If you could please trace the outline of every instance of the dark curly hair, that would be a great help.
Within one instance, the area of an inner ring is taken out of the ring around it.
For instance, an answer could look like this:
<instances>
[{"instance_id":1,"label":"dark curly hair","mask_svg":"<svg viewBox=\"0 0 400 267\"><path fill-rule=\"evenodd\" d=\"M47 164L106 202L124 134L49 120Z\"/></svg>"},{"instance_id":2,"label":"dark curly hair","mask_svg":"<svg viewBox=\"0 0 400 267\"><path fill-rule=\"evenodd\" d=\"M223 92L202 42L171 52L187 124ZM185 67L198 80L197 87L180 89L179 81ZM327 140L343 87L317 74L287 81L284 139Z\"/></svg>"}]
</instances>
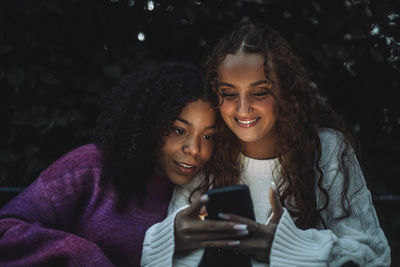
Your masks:
<instances>
[{"instance_id":1,"label":"dark curly hair","mask_svg":"<svg viewBox=\"0 0 400 267\"><path fill-rule=\"evenodd\" d=\"M103 180L110 180L116 187L121 196L120 200L122 204L128 200L132 194L143 197L145 193L145 187L150 177L154 174L157 163L157 154L163 143L163 137L169 133L172 125L179 115L186 104L200 99L209 102L216 106L217 102L216 97L206 80L204 71L198 67L185 62L168 62L145 71L131 75L112 90L105 111L99 117L96 129L96 144L104 155L104 169ZM208 168L206 164L204 173L209 174Z\"/></svg>"},{"instance_id":2,"label":"dark curly hair","mask_svg":"<svg viewBox=\"0 0 400 267\"><path fill-rule=\"evenodd\" d=\"M221 95L218 90L218 67L228 54L244 53L251 54L260 54L265 57L264 66L265 76L275 84L280 84L279 94L272 94L276 101L274 111L278 139L276 146L277 156L281 166L279 170L280 177L278 185L281 201L295 219L296 225L303 229L314 227L320 222L325 225L319 213L328 206L329 198L327 190L322 187L323 181L322 169L320 165L321 153L321 144L318 132L318 128L325 127L335 129L345 135L339 160L344 177L341 204L344 211L343 218L351 213L347 194L349 183L348 167L345 163L345 156L350 148L350 136L346 131L343 123L331 108L323 101L317 97L317 92L311 85L305 69L286 41L278 32L266 25L252 22L243 22L236 27L234 31L222 38L209 55L206 62L207 75L216 93ZM220 141L216 141L216 159L227 164L227 168L221 169L217 174L218 179L213 181L213 186L218 187L230 185L238 183L241 169L240 162L240 141L223 122L219 113L217 120L217 129ZM317 208L315 189L316 169L318 174L317 181L318 186L327 199L322 208ZM276 73L278 81L271 79L271 70Z\"/></svg>"}]
</instances>

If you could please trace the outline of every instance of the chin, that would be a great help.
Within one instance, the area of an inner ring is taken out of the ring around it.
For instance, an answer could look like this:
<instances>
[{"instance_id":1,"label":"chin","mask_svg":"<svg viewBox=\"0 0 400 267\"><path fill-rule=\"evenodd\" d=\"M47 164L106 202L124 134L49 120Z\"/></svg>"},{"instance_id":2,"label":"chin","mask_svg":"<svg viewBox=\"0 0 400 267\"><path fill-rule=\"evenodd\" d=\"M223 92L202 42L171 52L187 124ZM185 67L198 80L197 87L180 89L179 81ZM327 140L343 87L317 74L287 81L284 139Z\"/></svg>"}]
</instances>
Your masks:
<instances>
[{"instance_id":1,"label":"chin","mask_svg":"<svg viewBox=\"0 0 400 267\"><path fill-rule=\"evenodd\" d=\"M249 143L251 142L255 142L259 140L259 137L257 136L251 135L239 134L235 134L239 140L240 139L243 142Z\"/></svg>"},{"instance_id":2,"label":"chin","mask_svg":"<svg viewBox=\"0 0 400 267\"><path fill-rule=\"evenodd\" d=\"M178 177L174 177L176 178L172 179L172 182L177 185L184 185L190 182L193 178L194 177L188 177L180 176Z\"/></svg>"}]
</instances>

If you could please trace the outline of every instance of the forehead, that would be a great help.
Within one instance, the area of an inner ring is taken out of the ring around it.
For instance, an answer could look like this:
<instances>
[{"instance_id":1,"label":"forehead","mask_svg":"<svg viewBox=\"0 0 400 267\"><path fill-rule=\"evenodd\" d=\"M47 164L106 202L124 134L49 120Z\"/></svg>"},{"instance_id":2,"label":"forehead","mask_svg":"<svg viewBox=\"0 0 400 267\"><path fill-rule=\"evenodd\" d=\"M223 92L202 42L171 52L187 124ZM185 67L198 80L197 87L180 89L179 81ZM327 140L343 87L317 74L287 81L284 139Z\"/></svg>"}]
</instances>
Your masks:
<instances>
[{"instance_id":1,"label":"forehead","mask_svg":"<svg viewBox=\"0 0 400 267\"><path fill-rule=\"evenodd\" d=\"M254 80L265 79L264 68L264 57L259 54L245 54L241 53L239 54L228 54L225 58L221 63L219 67L219 75L221 80L229 79L242 80Z\"/></svg>"},{"instance_id":2,"label":"forehead","mask_svg":"<svg viewBox=\"0 0 400 267\"><path fill-rule=\"evenodd\" d=\"M244 86L248 87L250 83L252 83L263 80L267 80L272 81L275 89L280 90L280 84L279 77L275 71L274 64L273 55L269 55L269 59L267 63L268 69L268 78L266 76L264 68L264 64L265 60L264 55L256 53L252 54L236 53L238 54L228 54L219 66L218 71L218 76L219 82L225 82L230 83L236 86Z\"/></svg>"},{"instance_id":3,"label":"forehead","mask_svg":"<svg viewBox=\"0 0 400 267\"><path fill-rule=\"evenodd\" d=\"M205 124L209 123L213 124L215 119L215 109L210 102L207 102L203 100L195 100L197 101L190 102L185 105L181 112L179 116L179 118L184 119L189 123L192 125L201 124Z\"/></svg>"},{"instance_id":4,"label":"forehead","mask_svg":"<svg viewBox=\"0 0 400 267\"><path fill-rule=\"evenodd\" d=\"M240 53L236 53L238 54L228 54L222 62L220 67L230 68L237 67L238 65L251 67L254 66L262 67L264 63L264 59L263 55L254 53L255 54Z\"/></svg>"}]
</instances>

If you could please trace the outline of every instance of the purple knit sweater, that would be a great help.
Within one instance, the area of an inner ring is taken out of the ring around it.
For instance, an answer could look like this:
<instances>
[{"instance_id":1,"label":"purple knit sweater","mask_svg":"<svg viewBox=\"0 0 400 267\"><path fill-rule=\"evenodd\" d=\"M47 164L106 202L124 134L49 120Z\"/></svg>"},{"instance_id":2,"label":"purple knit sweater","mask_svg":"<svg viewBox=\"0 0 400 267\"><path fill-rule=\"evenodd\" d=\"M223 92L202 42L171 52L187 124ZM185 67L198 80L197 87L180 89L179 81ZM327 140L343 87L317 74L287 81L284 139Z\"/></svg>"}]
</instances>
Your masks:
<instances>
[{"instance_id":1,"label":"purple knit sweater","mask_svg":"<svg viewBox=\"0 0 400 267\"><path fill-rule=\"evenodd\" d=\"M148 191L143 206L138 205L134 197L123 211L118 211L115 206L117 195L115 188L110 184L103 185L100 181L102 172L101 153L95 145L85 145L70 152L58 160L42 173L38 179L23 192L3 207L0 211L0 266L140 266L141 251L145 232L150 226L165 218L172 191L172 184L167 178L156 176L152 178L147 187Z\"/></svg>"}]
</instances>

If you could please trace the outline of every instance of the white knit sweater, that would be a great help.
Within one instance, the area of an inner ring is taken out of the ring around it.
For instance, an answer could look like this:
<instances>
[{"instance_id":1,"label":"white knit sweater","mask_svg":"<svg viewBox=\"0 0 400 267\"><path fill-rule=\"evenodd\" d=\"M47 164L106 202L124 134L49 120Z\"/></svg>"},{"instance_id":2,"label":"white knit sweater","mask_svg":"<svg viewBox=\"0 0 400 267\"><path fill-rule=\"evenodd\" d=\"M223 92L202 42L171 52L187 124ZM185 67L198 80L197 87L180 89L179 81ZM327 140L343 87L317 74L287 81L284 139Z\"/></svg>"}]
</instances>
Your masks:
<instances>
[{"instance_id":1,"label":"white knit sweater","mask_svg":"<svg viewBox=\"0 0 400 267\"><path fill-rule=\"evenodd\" d=\"M348 218L334 219L341 216L340 199L340 192L343 179L342 173L338 172L337 154L340 148L341 135L330 129L320 129L319 133L322 147L323 186L329 191L329 205L321 214L327 225L327 230L315 229L301 230L296 227L286 208L276 230L270 256L270 266L340 266L344 263L351 260L361 266L390 266L390 249L384 234L379 225L376 213L371 200L371 196L356 158L353 154L348 155L347 160L350 173L350 180L349 195L352 214ZM187 207L189 194L199 182L199 177L187 185L176 188L169 207L169 215L164 221L154 225L147 231L143 245L142 266L150 267L157 266L186 266L193 267L198 266L204 250L200 249L185 253L174 253L174 223L175 215L183 208ZM271 211L268 194L274 170L280 166L277 160L257 160L243 156L243 171L241 175L242 182L249 186L255 209L256 221L260 223L266 223L267 215ZM323 195L316 186L317 202L319 206L323 205ZM269 266L252 260L253 266Z\"/></svg>"}]
</instances>

